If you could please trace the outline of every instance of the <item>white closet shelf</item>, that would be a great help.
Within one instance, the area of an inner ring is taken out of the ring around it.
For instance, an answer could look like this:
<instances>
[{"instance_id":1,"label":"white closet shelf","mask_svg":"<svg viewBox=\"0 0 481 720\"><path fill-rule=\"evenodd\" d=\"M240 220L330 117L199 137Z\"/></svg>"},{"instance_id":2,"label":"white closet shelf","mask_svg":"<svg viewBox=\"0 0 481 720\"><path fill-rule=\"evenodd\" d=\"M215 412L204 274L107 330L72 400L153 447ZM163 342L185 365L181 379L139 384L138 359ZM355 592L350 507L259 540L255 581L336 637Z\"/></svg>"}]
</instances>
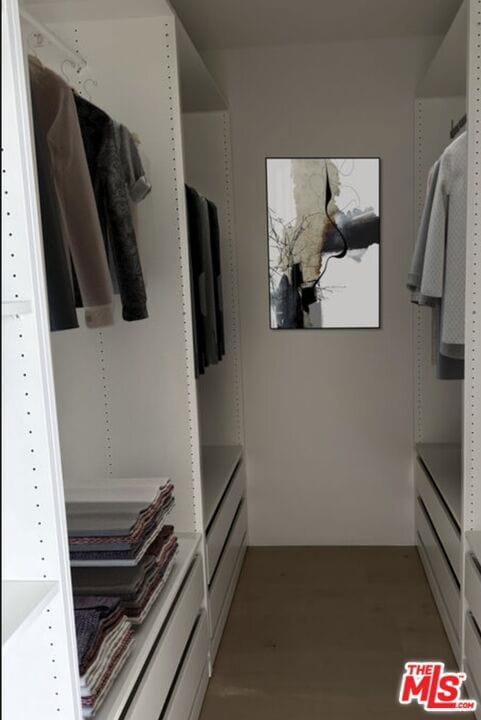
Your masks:
<instances>
[{"instance_id":1,"label":"white closet shelf","mask_svg":"<svg viewBox=\"0 0 481 720\"><path fill-rule=\"evenodd\" d=\"M59 583L52 581L2 580L2 650L13 644L16 634L25 629L35 621L59 591Z\"/></svg>"},{"instance_id":2,"label":"white closet shelf","mask_svg":"<svg viewBox=\"0 0 481 720\"><path fill-rule=\"evenodd\" d=\"M95 479L92 485L86 486L81 486L67 479L65 491L65 499L67 503L81 503L92 502L99 503L144 501L148 503L152 502L159 488L164 487L171 479L167 477L129 478L122 478L108 477L110 478Z\"/></svg>"},{"instance_id":3,"label":"white closet shelf","mask_svg":"<svg viewBox=\"0 0 481 720\"><path fill-rule=\"evenodd\" d=\"M200 538L199 534L183 534L178 534L179 547L175 565L165 587L151 609L147 617L135 634L135 639L131 654L125 664L96 715L96 720L117 720L122 717L126 705L152 649L166 620L198 549Z\"/></svg>"},{"instance_id":4,"label":"white closet shelf","mask_svg":"<svg viewBox=\"0 0 481 720\"><path fill-rule=\"evenodd\" d=\"M481 531L470 531L466 533L466 538L469 546L471 550L475 556L478 562L481 564Z\"/></svg>"},{"instance_id":5,"label":"white closet shelf","mask_svg":"<svg viewBox=\"0 0 481 720\"><path fill-rule=\"evenodd\" d=\"M202 448L201 465L202 469L202 482L203 504L205 517L204 519L206 527L213 517L236 468L242 456L243 449L242 446L233 445L219 446L204 445Z\"/></svg>"},{"instance_id":6,"label":"white closet shelf","mask_svg":"<svg viewBox=\"0 0 481 720\"><path fill-rule=\"evenodd\" d=\"M32 313L32 304L30 300L20 300L16 301L2 301L2 317L12 317L30 314Z\"/></svg>"},{"instance_id":7,"label":"white closet shelf","mask_svg":"<svg viewBox=\"0 0 481 720\"><path fill-rule=\"evenodd\" d=\"M418 443L416 447L417 454L424 464L448 508L459 526L461 525L462 462L461 457L461 445L452 443Z\"/></svg>"}]
</instances>

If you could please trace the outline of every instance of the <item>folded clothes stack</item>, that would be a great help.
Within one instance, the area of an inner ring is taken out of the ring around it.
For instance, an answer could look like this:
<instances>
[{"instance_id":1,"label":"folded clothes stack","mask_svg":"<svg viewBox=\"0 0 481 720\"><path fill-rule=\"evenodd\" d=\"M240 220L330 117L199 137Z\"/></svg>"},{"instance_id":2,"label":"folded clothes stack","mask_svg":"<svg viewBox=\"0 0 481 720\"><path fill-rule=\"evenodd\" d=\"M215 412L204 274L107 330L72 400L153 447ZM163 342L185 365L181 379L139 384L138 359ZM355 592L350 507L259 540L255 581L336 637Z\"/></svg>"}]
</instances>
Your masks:
<instances>
[{"instance_id":1,"label":"folded clothes stack","mask_svg":"<svg viewBox=\"0 0 481 720\"><path fill-rule=\"evenodd\" d=\"M174 504L173 485L168 481L160 488L152 485L135 488L137 492L142 488L144 500L132 499L132 491L124 492L122 486L108 489L100 488L98 494L92 489L86 497L67 502L67 512L69 535L70 560L72 566L86 566L99 565L109 567L113 565L136 565L146 553L149 547L161 533L168 515Z\"/></svg>"},{"instance_id":2,"label":"folded clothes stack","mask_svg":"<svg viewBox=\"0 0 481 720\"><path fill-rule=\"evenodd\" d=\"M178 543L173 526L167 523L169 513L174 504L173 485L168 480L150 479L102 479L92 487L69 488L66 493L66 501L70 554L79 660L83 717L93 717L107 694L125 661L134 641L133 625L139 625L146 617L165 586L174 566Z\"/></svg>"},{"instance_id":3,"label":"folded clothes stack","mask_svg":"<svg viewBox=\"0 0 481 720\"><path fill-rule=\"evenodd\" d=\"M85 718L93 717L124 664L132 647L134 634L133 629L124 612L119 598L110 596L78 596L74 594L74 605L81 692L82 713Z\"/></svg>"},{"instance_id":4,"label":"folded clothes stack","mask_svg":"<svg viewBox=\"0 0 481 720\"><path fill-rule=\"evenodd\" d=\"M139 624L143 621L165 585L175 563L175 559L178 543L173 526L166 525L149 547L138 565L122 567L72 567L72 579L75 596L91 596L114 595L120 599L122 608L131 623Z\"/></svg>"}]
</instances>

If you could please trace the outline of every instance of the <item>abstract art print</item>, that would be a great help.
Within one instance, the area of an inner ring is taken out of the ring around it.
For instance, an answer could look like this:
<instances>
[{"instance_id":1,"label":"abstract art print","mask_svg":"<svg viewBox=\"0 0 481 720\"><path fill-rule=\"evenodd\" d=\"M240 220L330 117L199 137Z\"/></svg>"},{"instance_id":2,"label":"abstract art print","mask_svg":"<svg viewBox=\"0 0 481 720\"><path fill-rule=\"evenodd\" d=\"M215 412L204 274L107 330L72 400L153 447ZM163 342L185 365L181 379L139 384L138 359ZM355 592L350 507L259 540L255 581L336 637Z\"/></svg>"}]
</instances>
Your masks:
<instances>
[{"instance_id":1,"label":"abstract art print","mask_svg":"<svg viewBox=\"0 0 481 720\"><path fill-rule=\"evenodd\" d=\"M380 158L267 158L268 250L271 329L380 328Z\"/></svg>"}]
</instances>

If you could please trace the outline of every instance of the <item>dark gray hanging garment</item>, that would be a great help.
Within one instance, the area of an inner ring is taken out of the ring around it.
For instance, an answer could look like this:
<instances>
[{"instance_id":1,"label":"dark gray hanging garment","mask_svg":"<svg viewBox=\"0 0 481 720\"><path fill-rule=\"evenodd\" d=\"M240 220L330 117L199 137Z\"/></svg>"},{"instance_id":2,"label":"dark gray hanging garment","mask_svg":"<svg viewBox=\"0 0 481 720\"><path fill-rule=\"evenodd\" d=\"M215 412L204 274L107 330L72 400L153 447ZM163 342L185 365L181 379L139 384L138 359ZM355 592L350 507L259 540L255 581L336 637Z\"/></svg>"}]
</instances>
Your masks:
<instances>
[{"instance_id":1,"label":"dark gray hanging garment","mask_svg":"<svg viewBox=\"0 0 481 720\"><path fill-rule=\"evenodd\" d=\"M206 198L199 196L200 202L200 224L199 229L204 271L203 276L203 281L201 287L201 308L204 322L204 326L206 349L208 364L211 365L218 363L217 329L215 300L214 289L214 275L211 246L211 241L208 204Z\"/></svg>"},{"instance_id":2,"label":"dark gray hanging garment","mask_svg":"<svg viewBox=\"0 0 481 720\"><path fill-rule=\"evenodd\" d=\"M189 245L191 294L193 322L193 334L196 377L204 373L207 362L207 358L205 345L204 322L201 307L201 280L203 272L202 250L199 239L199 228L201 220L200 211L200 199L197 192L193 188L186 186L186 195L188 230L188 241Z\"/></svg>"},{"instance_id":3,"label":"dark gray hanging garment","mask_svg":"<svg viewBox=\"0 0 481 720\"><path fill-rule=\"evenodd\" d=\"M218 358L220 361L225 354L225 337L224 324L223 301L222 279L221 266L220 231L217 208L212 201L208 201L209 219L211 247L214 287L214 293L216 324L217 338Z\"/></svg>"}]
</instances>

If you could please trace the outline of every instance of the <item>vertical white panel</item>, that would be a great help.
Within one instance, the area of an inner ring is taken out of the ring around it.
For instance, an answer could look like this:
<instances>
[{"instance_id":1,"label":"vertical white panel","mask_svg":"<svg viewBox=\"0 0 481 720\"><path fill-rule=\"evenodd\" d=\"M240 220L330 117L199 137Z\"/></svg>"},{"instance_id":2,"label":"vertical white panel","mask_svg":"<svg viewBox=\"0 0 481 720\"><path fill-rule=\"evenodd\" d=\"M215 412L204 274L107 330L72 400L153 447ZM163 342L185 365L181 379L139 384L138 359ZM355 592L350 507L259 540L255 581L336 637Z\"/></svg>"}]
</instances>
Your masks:
<instances>
[{"instance_id":1,"label":"vertical white panel","mask_svg":"<svg viewBox=\"0 0 481 720\"><path fill-rule=\"evenodd\" d=\"M202 442L206 444L243 444L242 398L240 358L240 339L238 309L237 279L232 194L230 133L228 112L205 112L201 113L183 113L184 158L187 182L216 204L219 215L221 234L221 262L222 266L224 319L226 338L226 355L219 364L207 368L205 374L199 377L197 381Z\"/></svg>"},{"instance_id":2,"label":"vertical white panel","mask_svg":"<svg viewBox=\"0 0 481 720\"><path fill-rule=\"evenodd\" d=\"M466 538L466 531L481 531L481 307L479 296L481 287L480 274L481 241L480 230L480 216L481 200L480 183L481 169L480 132L481 112L481 0L468 0L468 61L467 74L468 166L466 262L465 367L463 441L463 524L462 528L463 556L462 598L462 656L465 670L472 676L472 668L466 666L466 647L469 642L470 624L468 618L469 603L466 594L466 572L465 557L469 547Z\"/></svg>"},{"instance_id":3,"label":"vertical white panel","mask_svg":"<svg viewBox=\"0 0 481 720\"><path fill-rule=\"evenodd\" d=\"M4 658L7 671L4 677L3 707L8 717L19 718L35 716L42 720L60 717L70 720L80 717L78 684L64 504L51 362L45 281L28 92L16 0L2 2L2 260L4 279L2 302L21 299L30 301L30 312L21 318L7 317L3 323L2 406L4 425L2 463L3 516L2 525L3 578L9 580L57 581L60 591L29 629L28 638L12 639Z\"/></svg>"},{"instance_id":4,"label":"vertical white panel","mask_svg":"<svg viewBox=\"0 0 481 720\"><path fill-rule=\"evenodd\" d=\"M431 321L431 309L426 307L415 309L415 442L460 442L462 433L461 425L462 417L462 381L445 381L436 379L436 367L433 361L433 355ZM416 232L418 227L423 207L428 174L430 168L450 142L451 121L456 122L465 113L465 98L460 98L416 99L415 116L416 152L415 161L415 184Z\"/></svg>"},{"instance_id":5,"label":"vertical white panel","mask_svg":"<svg viewBox=\"0 0 481 720\"><path fill-rule=\"evenodd\" d=\"M464 492L465 530L481 530L481 304L480 300L481 286L480 264L481 260L481 232L480 228L481 208L481 128L481 0L471 0L469 6L468 104L468 197L466 280L466 352L465 357L466 367L464 397Z\"/></svg>"}]
</instances>

